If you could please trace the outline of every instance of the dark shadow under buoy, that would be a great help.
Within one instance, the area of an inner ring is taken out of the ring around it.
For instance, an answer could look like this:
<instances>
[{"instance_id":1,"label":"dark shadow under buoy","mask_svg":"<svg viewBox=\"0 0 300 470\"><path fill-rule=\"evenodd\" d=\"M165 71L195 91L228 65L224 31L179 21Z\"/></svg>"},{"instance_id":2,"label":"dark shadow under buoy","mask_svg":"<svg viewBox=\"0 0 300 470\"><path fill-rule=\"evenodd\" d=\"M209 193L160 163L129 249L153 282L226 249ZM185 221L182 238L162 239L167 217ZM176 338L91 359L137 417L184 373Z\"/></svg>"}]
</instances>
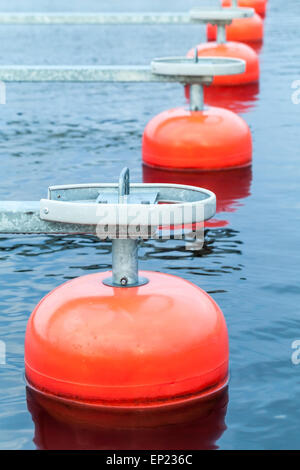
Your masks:
<instances>
[{"instance_id":1,"label":"dark shadow under buoy","mask_svg":"<svg viewBox=\"0 0 300 470\"><path fill-rule=\"evenodd\" d=\"M210 450L218 448L217 441L222 435L226 429L225 421L228 399L228 388L224 389L213 396L204 400L174 406L165 410L123 410L90 407L83 405L72 408L61 400L57 401L27 387L27 405L35 425L35 433L34 442L38 450L171 450Z\"/></svg>"},{"instance_id":2,"label":"dark shadow under buoy","mask_svg":"<svg viewBox=\"0 0 300 470\"><path fill-rule=\"evenodd\" d=\"M161 183L180 184L206 188L216 193L217 203L216 213L228 213L235 212L237 208L241 205L240 201L250 196L251 194L252 170L251 166L229 170L209 171L194 172L164 170L150 167L143 165L143 179L144 183ZM205 222L205 226L212 228L217 227L223 227L229 224L226 220L211 219Z\"/></svg>"}]
</instances>

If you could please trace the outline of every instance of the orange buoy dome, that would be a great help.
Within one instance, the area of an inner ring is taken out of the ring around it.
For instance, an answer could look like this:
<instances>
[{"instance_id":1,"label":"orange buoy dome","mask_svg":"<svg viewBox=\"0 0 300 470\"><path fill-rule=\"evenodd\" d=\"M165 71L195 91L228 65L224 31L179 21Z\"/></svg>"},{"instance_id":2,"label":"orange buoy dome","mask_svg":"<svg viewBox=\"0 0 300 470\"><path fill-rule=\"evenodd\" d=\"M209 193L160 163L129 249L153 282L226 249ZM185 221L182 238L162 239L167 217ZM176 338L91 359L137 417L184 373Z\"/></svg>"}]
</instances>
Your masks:
<instances>
[{"instance_id":1,"label":"orange buoy dome","mask_svg":"<svg viewBox=\"0 0 300 470\"><path fill-rule=\"evenodd\" d=\"M226 386L228 378L228 334L223 314L211 297L198 287L178 277L154 272L143 272L149 281L145 286L126 288L104 286L103 281L109 273L93 274L77 278L63 284L44 297L32 313L27 326L25 342L25 370L28 383L36 389L57 398L67 399L94 405L140 407L158 406L206 396Z\"/></svg>"},{"instance_id":2,"label":"orange buoy dome","mask_svg":"<svg viewBox=\"0 0 300 470\"><path fill-rule=\"evenodd\" d=\"M254 8L257 14L258 14L263 17L265 16L266 12L267 4L267 0L238 0L238 7ZM232 4L231 0L222 0L222 6L224 7L231 6Z\"/></svg>"},{"instance_id":3,"label":"orange buoy dome","mask_svg":"<svg viewBox=\"0 0 300 470\"><path fill-rule=\"evenodd\" d=\"M215 107L209 107L201 111L191 111L186 108L181 107L162 112L151 120L145 127L142 144L143 164L155 167L183 170L216 170L247 166L251 164L252 156L252 139L249 127L243 119L231 111Z\"/></svg>"},{"instance_id":4,"label":"orange buoy dome","mask_svg":"<svg viewBox=\"0 0 300 470\"><path fill-rule=\"evenodd\" d=\"M254 83L258 81L260 72L258 55L252 48L245 44L236 42L227 42L223 44L220 44L216 42L211 42L209 43L204 43L197 46L198 53L198 57L226 57L240 59L244 60L246 63L246 69L244 73L233 75L229 75L215 76L211 85L240 85ZM188 52L187 57L194 57L195 53L195 47Z\"/></svg>"},{"instance_id":5,"label":"orange buoy dome","mask_svg":"<svg viewBox=\"0 0 300 470\"><path fill-rule=\"evenodd\" d=\"M255 43L263 41L264 29L263 21L258 14L254 14L252 17L246 18L238 18L233 20L231 24L226 26L226 37L227 41L234 41L248 43ZM207 26L207 41L216 41L217 35L217 26L209 24Z\"/></svg>"}]
</instances>

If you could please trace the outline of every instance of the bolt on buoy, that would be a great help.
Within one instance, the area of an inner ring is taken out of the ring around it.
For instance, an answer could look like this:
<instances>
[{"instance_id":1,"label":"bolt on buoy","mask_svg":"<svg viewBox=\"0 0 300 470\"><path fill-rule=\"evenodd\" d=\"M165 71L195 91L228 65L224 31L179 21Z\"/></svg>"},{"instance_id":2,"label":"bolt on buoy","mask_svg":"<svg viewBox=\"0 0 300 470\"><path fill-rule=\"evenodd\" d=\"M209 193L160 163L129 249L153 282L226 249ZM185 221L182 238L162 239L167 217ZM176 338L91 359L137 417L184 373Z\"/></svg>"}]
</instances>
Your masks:
<instances>
[{"instance_id":1,"label":"bolt on buoy","mask_svg":"<svg viewBox=\"0 0 300 470\"><path fill-rule=\"evenodd\" d=\"M138 276L138 240L126 238L127 239L116 239L112 240L112 277L105 279L103 283L110 286L121 287L134 287L143 285L147 283L148 279ZM119 178L118 199L119 204L127 204L130 193L130 177L128 168L124 168L121 173Z\"/></svg>"}]
</instances>

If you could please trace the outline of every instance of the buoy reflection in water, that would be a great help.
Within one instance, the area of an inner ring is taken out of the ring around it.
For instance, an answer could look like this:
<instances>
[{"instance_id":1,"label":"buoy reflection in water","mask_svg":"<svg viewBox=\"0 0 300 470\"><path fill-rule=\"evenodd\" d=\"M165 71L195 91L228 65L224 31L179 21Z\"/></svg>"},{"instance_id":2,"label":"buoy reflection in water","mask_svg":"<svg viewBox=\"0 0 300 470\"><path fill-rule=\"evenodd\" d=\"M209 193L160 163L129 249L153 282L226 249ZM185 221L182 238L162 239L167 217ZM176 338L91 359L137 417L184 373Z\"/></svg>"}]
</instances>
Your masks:
<instances>
[{"instance_id":1,"label":"buoy reflection in water","mask_svg":"<svg viewBox=\"0 0 300 470\"><path fill-rule=\"evenodd\" d=\"M226 429L225 419L228 400L228 389L226 388L217 394L204 401L187 404L166 411L160 410L155 412L149 411L100 409L90 408L83 406L73 408L61 401L56 401L27 387L27 405L32 417L35 427L35 434L34 441L37 449L44 450L145 450L149 449L158 450L198 450L202 449L209 450L218 448L217 441ZM163 420L163 424L158 423Z\"/></svg>"},{"instance_id":2,"label":"buoy reflection in water","mask_svg":"<svg viewBox=\"0 0 300 470\"><path fill-rule=\"evenodd\" d=\"M235 212L237 208L241 205L240 201L251 195L252 170L251 166L229 170L192 172L180 171L168 171L143 165L143 179L144 183L161 183L180 184L206 188L216 193L217 203L216 213L226 213ZM217 227L223 227L228 225L228 221L215 218L205 222L205 226L210 228Z\"/></svg>"}]
</instances>

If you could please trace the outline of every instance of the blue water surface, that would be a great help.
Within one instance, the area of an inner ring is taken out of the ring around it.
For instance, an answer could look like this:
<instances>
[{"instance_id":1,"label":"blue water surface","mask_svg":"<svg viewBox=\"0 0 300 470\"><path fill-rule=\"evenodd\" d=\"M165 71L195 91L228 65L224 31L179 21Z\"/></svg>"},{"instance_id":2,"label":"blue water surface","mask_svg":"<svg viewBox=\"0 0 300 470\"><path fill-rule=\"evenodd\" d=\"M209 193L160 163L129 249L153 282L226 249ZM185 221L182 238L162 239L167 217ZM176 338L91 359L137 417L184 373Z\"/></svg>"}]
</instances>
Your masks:
<instances>
[{"instance_id":1,"label":"blue water surface","mask_svg":"<svg viewBox=\"0 0 300 470\"><path fill-rule=\"evenodd\" d=\"M300 261L299 248L300 210L299 195L300 157L299 138L300 106L292 103L292 82L300 78L299 58L300 46L300 11L298 2L291 0L270 0L265 25L265 42L260 53L261 77L259 92L244 117L251 127L254 147L252 180L248 181L249 190L230 206L230 212L217 214L217 218L229 222L222 227L207 229L205 247L199 255L185 250L183 241L145 242L140 250L140 268L177 274L195 283L210 293L223 310L229 329L231 356L231 374L226 429L217 444L221 449L299 449L300 412L299 405L300 367L291 363L292 341L300 339L299 308L300 295L299 270ZM7 104L0 107L0 200L37 200L45 196L49 184L115 180L124 165L130 166L132 181L142 181L141 140L144 127L151 117L165 109L185 103L182 86L175 84L115 84L8 83L7 88ZM111 268L110 245L88 237L14 236L0 235L0 339L7 345L7 364L0 366L0 449L34 449L34 427L26 405L23 356L24 333L29 315L41 297L67 279ZM0 25L0 64L147 64L156 56L184 55L189 48L206 39L204 27L196 25L110 26L53 26ZM196 5L194 0L164 0L104 1L90 0L0 0L0 11L184 11Z\"/></svg>"}]
</instances>

